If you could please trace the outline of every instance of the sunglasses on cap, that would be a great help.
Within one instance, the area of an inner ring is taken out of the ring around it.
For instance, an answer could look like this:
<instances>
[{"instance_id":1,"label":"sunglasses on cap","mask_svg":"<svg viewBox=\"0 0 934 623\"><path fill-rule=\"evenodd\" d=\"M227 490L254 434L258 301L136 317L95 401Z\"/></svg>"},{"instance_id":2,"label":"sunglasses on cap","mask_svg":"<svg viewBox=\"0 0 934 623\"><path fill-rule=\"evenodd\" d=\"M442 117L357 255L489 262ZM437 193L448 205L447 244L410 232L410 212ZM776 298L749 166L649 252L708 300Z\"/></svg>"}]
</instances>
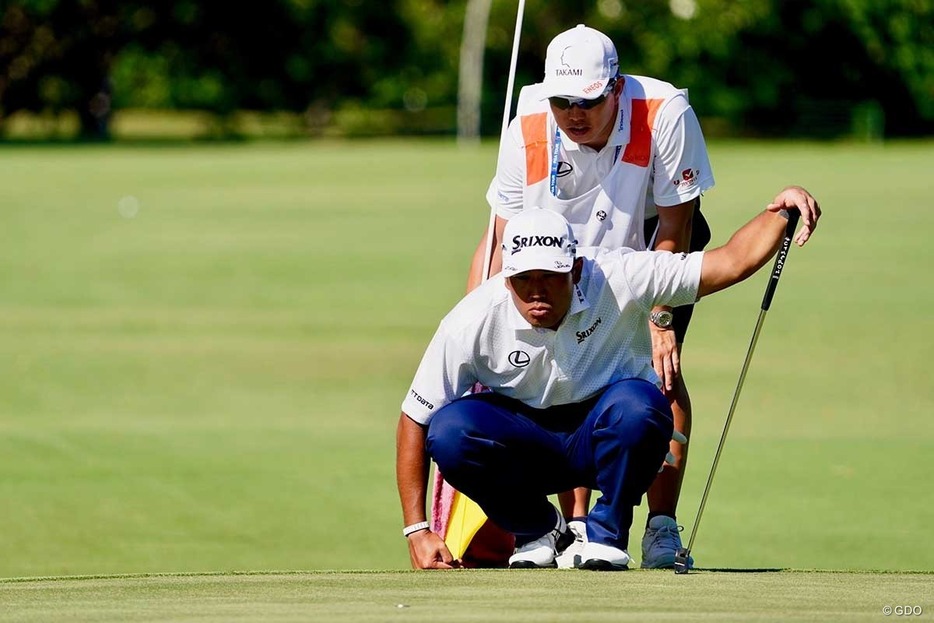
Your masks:
<instances>
[{"instance_id":1,"label":"sunglasses on cap","mask_svg":"<svg viewBox=\"0 0 934 623\"><path fill-rule=\"evenodd\" d=\"M603 93L598 97L593 99L571 98L558 97L556 96L547 98L552 105L560 110L567 110L574 106L576 106L582 110L589 110L598 106L604 102L612 91L616 81L615 79L608 83Z\"/></svg>"}]
</instances>

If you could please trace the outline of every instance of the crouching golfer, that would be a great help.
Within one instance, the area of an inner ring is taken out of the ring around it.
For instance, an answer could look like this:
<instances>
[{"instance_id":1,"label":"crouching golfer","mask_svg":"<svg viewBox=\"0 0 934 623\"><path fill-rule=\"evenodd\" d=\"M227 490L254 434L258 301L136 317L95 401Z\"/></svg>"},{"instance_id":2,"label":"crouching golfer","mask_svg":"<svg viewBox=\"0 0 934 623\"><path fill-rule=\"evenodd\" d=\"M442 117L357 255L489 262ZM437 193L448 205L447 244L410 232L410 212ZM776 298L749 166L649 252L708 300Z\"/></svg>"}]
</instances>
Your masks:
<instances>
[{"instance_id":1,"label":"crouching golfer","mask_svg":"<svg viewBox=\"0 0 934 623\"><path fill-rule=\"evenodd\" d=\"M625 569L630 559L627 550L633 511L663 463L673 431L672 413L653 368L648 316L655 305L684 305L747 278L770 259L779 246L790 210L800 211L803 226L795 240L802 246L816 226L821 211L811 195L797 187L789 187L723 246L711 251L686 254L628 250L602 251L593 259L577 257L575 241L565 218L543 208L526 210L509 220L504 235L502 272L467 295L442 321L426 351L404 402L397 430L397 480L412 565L416 568L451 568L459 564L425 520L429 455L452 485L478 503L490 519L515 535L516 549L509 561L511 567L554 567L556 554L574 540L561 515L546 496L583 485L602 493L587 517L587 541L581 553L581 568L597 570ZM477 382L490 389L485 393L464 395Z\"/></svg>"}]
</instances>

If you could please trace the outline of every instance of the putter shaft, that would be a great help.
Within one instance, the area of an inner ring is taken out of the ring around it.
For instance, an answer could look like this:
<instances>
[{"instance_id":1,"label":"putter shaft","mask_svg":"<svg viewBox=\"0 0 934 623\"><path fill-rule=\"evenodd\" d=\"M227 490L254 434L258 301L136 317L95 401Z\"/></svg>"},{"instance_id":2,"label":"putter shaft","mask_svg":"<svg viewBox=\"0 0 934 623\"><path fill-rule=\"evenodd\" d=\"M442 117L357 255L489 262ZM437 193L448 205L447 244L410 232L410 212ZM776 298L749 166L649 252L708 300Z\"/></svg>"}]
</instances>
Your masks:
<instances>
[{"instance_id":1,"label":"putter shaft","mask_svg":"<svg viewBox=\"0 0 934 623\"><path fill-rule=\"evenodd\" d=\"M790 248L800 214L798 211L791 211L781 245L776 255L774 264L762 302L759 315L733 396L729 410L696 516L687 548L683 548L677 553L675 561L675 573L680 574L687 573L689 556L696 538L699 525L708 498L712 483L745 379L766 315L769 309Z\"/></svg>"}]
</instances>

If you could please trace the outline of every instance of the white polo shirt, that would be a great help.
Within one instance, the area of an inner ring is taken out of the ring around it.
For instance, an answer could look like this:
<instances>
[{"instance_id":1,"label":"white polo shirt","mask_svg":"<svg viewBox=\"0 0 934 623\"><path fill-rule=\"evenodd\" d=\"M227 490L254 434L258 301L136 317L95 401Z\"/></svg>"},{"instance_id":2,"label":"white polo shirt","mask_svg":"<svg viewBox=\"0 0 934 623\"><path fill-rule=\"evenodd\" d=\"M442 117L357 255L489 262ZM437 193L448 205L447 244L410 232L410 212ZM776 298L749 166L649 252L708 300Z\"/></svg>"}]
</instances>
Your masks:
<instances>
[{"instance_id":1,"label":"white polo shirt","mask_svg":"<svg viewBox=\"0 0 934 623\"><path fill-rule=\"evenodd\" d=\"M655 117L652 133L653 156L651 162L651 181L646 190L632 188L632 192L647 192L645 219L657 214L655 206L674 206L698 197L715 184L703 134L698 120L688 101L686 90L682 90L662 104ZM620 152L630 141L630 112L633 97L643 96L648 85L664 85L674 90L671 85L647 77L626 75L615 129L610 135L606 146L600 151L575 143L567 137L562 137L556 185L559 199L572 202L604 182L619 160ZM499 150L496 174L487 191L486 200L499 216L507 220L527 206L525 200L526 155L518 116L511 124ZM520 96L519 115L522 111L523 102L537 102L540 84L526 86ZM545 102L540 109L548 114L550 127L554 133L553 115ZM593 241L579 239L581 245L594 245ZM553 137L549 137L549 149L553 149Z\"/></svg>"},{"instance_id":2,"label":"white polo shirt","mask_svg":"<svg viewBox=\"0 0 934 623\"><path fill-rule=\"evenodd\" d=\"M597 260L585 259L581 282L576 286L569 312L556 330L533 328L518 311L500 273L469 293L442 321L424 355L401 410L417 423L426 424L438 409L466 393L477 381L497 393L519 400L532 407L541 408L584 401L616 381L638 377L659 384L652 365L648 315L655 304L682 305L696 301L703 253L675 254L664 252L637 252L630 249L594 250Z\"/></svg>"}]
</instances>

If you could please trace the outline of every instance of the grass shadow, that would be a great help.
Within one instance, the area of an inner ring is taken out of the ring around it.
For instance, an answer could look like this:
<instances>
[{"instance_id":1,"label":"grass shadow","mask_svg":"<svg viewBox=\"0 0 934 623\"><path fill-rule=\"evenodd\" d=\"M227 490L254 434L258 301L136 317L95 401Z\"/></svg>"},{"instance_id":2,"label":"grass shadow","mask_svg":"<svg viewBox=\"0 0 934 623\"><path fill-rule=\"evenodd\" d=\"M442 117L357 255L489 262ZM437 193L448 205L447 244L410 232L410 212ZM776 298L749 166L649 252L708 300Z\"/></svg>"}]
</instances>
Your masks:
<instances>
[{"instance_id":1,"label":"grass shadow","mask_svg":"<svg viewBox=\"0 0 934 623\"><path fill-rule=\"evenodd\" d=\"M727 573L741 574L744 573L775 573L789 571L789 569L781 568L696 568L688 572L704 572Z\"/></svg>"}]
</instances>

